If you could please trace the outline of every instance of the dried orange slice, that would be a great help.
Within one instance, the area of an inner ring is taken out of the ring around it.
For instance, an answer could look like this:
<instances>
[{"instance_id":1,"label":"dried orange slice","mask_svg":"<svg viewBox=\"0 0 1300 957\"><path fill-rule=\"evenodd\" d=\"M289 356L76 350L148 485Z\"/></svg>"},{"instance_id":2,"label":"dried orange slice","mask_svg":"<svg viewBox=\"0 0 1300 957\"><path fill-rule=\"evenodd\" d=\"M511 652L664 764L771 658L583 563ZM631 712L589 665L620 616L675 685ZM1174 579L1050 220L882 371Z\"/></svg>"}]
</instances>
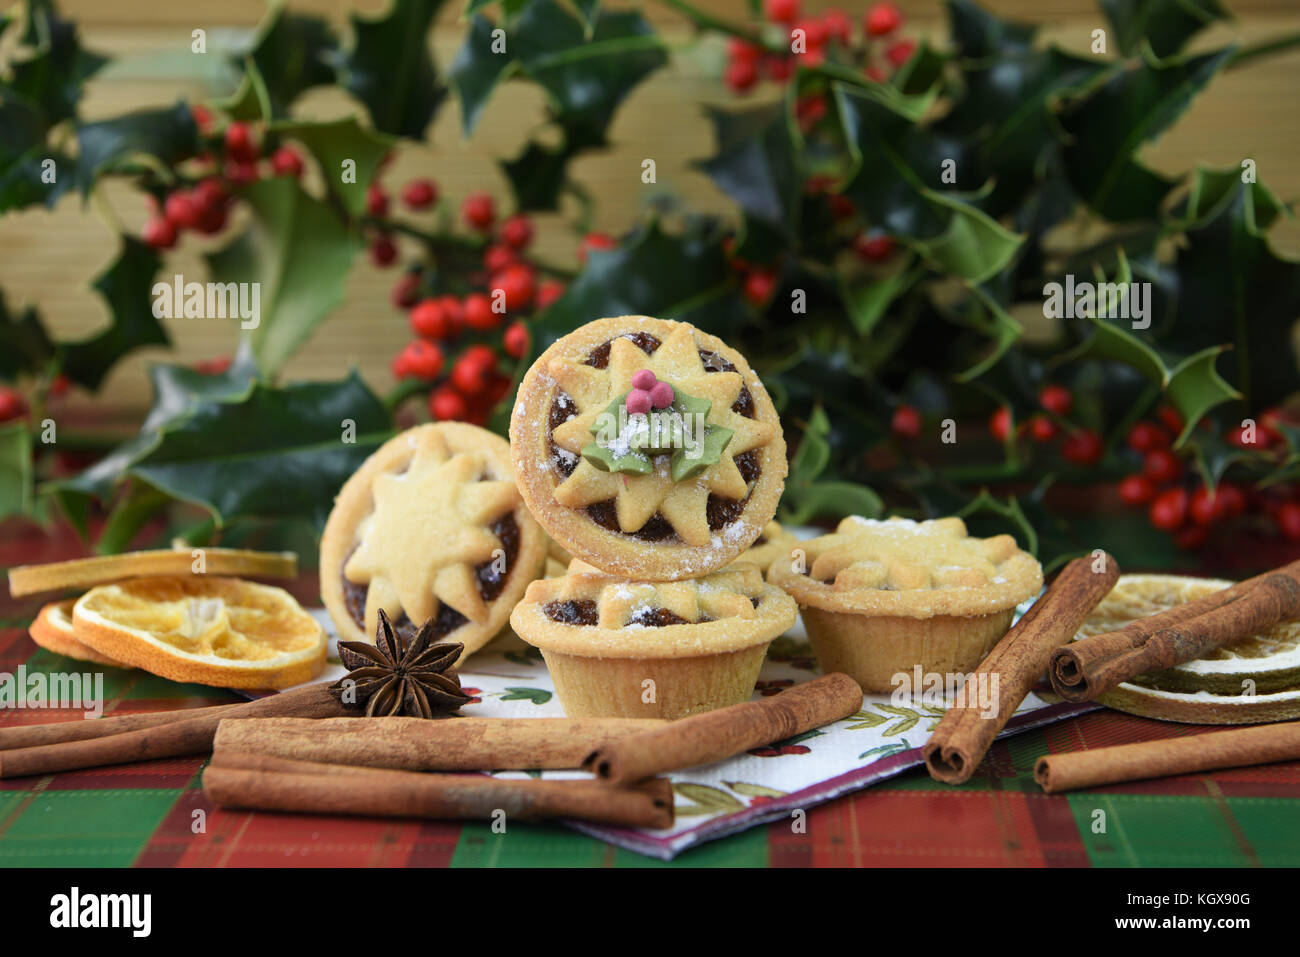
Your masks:
<instances>
[{"instance_id":1,"label":"dried orange slice","mask_svg":"<svg viewBox=\"0 0 1300 957\"><path fill-rule=\"evenodd\" d=\"M13 568L8 572L10 593L14 597L72 588L83 588L138 577L184 575L236 575L262 577L294 577L297 573L297 556L292 553L273 553L221 548L186 548L142 551Z\"/></svg>"},{"instance_id":2,"label":"dried orange slice","mask_svg":"<svg viewBox=\"0 0 1300 957\"><path fill-rule=\"evenodd\" d=\"M72 611L75 599L52 603L43 607L29 628L29 634L38 646L57 654L83 661L109 666L128 667L98 652L76 639L72 617Z\"/></svg>"},{"instance_id":3,"label":"dried orange slice","mask_svg":"<svg viewBox=\"0 0 1300 957\"><path fill-rule=\"evenodd\" d=\"M104 655L172 680L243 689L286 688L314 678L324 667L327 637L319 624L283 589L230 578L199 576L134 579L94 588L77 601L72 612L76 639Z\"/></svg>"}]
</instances>

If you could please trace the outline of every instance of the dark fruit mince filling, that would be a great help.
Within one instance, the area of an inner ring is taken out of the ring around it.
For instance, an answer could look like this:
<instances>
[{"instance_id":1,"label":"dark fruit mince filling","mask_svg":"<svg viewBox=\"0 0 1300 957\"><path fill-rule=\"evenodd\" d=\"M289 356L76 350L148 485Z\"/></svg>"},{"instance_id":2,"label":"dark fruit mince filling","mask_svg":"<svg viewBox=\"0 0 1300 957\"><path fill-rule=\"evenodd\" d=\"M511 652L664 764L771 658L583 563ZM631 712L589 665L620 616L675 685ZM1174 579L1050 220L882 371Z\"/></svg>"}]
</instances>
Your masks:
<instances>
[{"instance_id":1,"label":"dark fruit mince filling","mask_svg":"<svg viewBox=\"0 0 1300 957\"><path fill-rule=\"evenodd\" d=\"M550 620L574 626L596 626L599 619L596 602L588 599L549 602L541 608ZM660 627L691 623L667 609L645 609L641 610L628 621L628 625L637 625L649 627ZM701 623L712 619L700 618Z\"/></svg>"},{"instance_id":2,"label":"dark fruit mince filling","mask_svg":"<svg viewBox=\"0 0 1300 957\"><path fill-rule=\"evenodd\" d=\"M505 557L504 571L497 571L495 560L489 560L475 567L478 592L483 600L490 603L500 596L508 580L518 554L520 545L520 529L513 513L507 513L494 522L490 529L499 541ZM354 622L364 630L365 626L365 609L369 586L365 583L352 583L340 570L346 608ZM442 638L467 623L468 619L458 611L444 602L440 606L434 620L433 637ZM404 612L392 621L395 632L404 639L410 638L420 628ZM343 563L345 568L351 551Z\"/></svg>"},{"instance_id":3,"label":"dark fruit mince filling","mask_svg":"<svg viewBox=\"0 0 1300 957\"><path fill-rule=\"evenodd\" d=\"M656 513L635 533L623 533L617 519L614 502L610 500L592 504L586 510L590 518L602 528L649 542L660 542L676 536L673 527L660 513ZM743 512L747 500L739 500L710 495L707 502L706 515L710 531L716 531L737 520ZM569 394L560 391L553 398L548 417L548 437L552 435L555 428L577 415L577 408ZM734 460L743 480L752 484L761 476L762 470L758 453L752 450L735 456ZM568 478L576 469L579 457L559 448L550 437L549 446L551 458L562 478ZM737 371L736 366L717 352L700 350L699 354L707 372ZM751 419L756 417L756 407L748 386L743 386L731 408L735 413ZM613 340L608 340L588 353L585 363L598 369L607 369ZM648 355L652 355L662 343L657 337L642 331L625 336Z\"/></svg>"}]
</instances>

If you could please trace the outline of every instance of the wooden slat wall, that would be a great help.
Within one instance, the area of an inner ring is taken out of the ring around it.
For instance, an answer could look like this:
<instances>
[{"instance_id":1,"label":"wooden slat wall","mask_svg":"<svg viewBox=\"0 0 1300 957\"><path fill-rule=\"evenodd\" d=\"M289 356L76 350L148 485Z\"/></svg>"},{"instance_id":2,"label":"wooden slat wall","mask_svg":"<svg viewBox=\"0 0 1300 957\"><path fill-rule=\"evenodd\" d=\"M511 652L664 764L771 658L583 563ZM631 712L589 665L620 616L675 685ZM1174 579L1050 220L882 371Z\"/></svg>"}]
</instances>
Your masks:
<instances>
[{"instance_id":1,"label":"wooden slat wall","mask_svg":"<svg viewBox=\"0 0 1300 957\"><path fill-rule=\"evenodd\" d=\"M730 204L690 163L712 152L711 136L697 103L732 100L717 82L721 47L710 45L683 54L631 96L613 124L611 150L579 159L571 170L597 198L596 227L619 232L636 219L656 191L677 193L694 208L725 212ZM258 22L264 8L260 0L191 0L181 5L139 0L63 0L61 8L80 21L86 45L125 60L89 85L82 112L89 119L215 93L192 75L189 58L190 29L208 28L210 48ZM1300 79L1300 53L1291 53L1223 75L1174 130L1147 150L1145 159L1158 168L1175 174L1201 163L1224 166L1255 158L1262 179L1286 199L1300 196L1300 113L1294 104ZM52 212L37 210L0 219L0 282L13 303L36 301L60 337L91 334L105 320L102 306L87 283L114 256L114 232L103 220L104 211L69 196ZM452 198L483 187L505 197L504 183L489 159L514 155L544 119L542 98L530 86L514 83L498 91L472 141L462 141L454 102L443 109L424 148L404 148L387 176L394 187L415 175L432 175ZM361 262L350 276L345 302L287 368L290 377L335 378L355 363L376 389L389 387L388 361L409 337L402 317L388 305L388 291L397 274ZM145 362L163 357L187 362L230 352L234 331L225 323L182 320L171 324L175 349L142 351L115 370L97 401L130 408L148 404ZM1102 24L1092 0L994 0L988 5L997 12L1043 23L1045 36L1069 49L1085 50L1091 30ZM1300 9L1294 0L1236 0L1237 24L1209 31L1197 44L1206 48L1235 38L1247 43L1300 28ZM572 261L574 244L569 215L538 217L541 251L552 261ZM442 12L432 43L439 62L448 63L461 40L460 3L451 0ZM349 11L381 11L384 0L292 0L292 9L319 13L343 24ZM345 95L327 91L309 93L301 102L302 115L318 118L339 117L354 107ZM106 190L110 214L137 231L146 214L142 202L127 189ZM944 22L938 0L902 4L917 31L941 36ZM190 236L167 259L168 270L201 276L200 252L207 246ZM682 19L651 3L645 8L674 39L689 39ZM1274 233L1279 248L1300 255L1300 227L1288 223ZM701 5L716 13L742 17L746 0L709 0ZM640 184L640 163L648 155L657 160L658 187ZM85 405L92 398L78 395L69 401ZM842 4L849 10L865 9L865 4Z\"/></svg>"}]
</instances>

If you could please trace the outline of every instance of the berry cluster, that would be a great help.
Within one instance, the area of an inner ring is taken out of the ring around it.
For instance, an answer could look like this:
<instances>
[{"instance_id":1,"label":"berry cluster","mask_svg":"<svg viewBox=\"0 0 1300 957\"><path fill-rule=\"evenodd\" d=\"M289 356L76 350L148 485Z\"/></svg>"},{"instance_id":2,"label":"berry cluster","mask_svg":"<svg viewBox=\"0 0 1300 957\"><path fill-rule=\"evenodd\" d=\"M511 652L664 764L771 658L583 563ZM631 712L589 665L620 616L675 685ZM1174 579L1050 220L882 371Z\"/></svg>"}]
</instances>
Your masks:
<instances>
[{"instance_id":1,"label":"berry cluster","mask_svg":"<svg viewBox=\"0 0 1300 957\"><path fill-rule=\"evenodd\" d=\"M1025 421L1017 424L1010 408L1003 406L994 411L988 422L988 429L993 438L1002 443L1026 437L1036 443L1046 445L1063 436L1058 452L1067 463L1082 467L1091 466L1100 461L1104 453L1104 444L1099 432L1070 422L1068 418L1074 407L1074 398L1069 390L1057 384L1048 384L1039 390L1038 401L1041 410L1029 416Z\"/></svg>"},{"instance_id":2,"label":"berry cluster","mask_svg":"<svg viewBox=\"0 0 1300 957\"><path fill-rule=\"evenodd\" d=\"M1232 481L1222 481L1209 488L1193 470L1189 470L1173 446L1174 438L1184 430L1183 420L1174 410L1166 407L1158 410L1157 419L1137 422L1127 436L1127 446L1141 461L1141 470L1122 479L1117 489L1121 503L1132 508L1146 508L1150 525L1172 535L1179 546L1191 550L1205 544L1213 527L1249 514L1267 517L1278 532L1292 541L1300 541L1300 488L1280 484L1265 488L1251 488ZM1231 429L1224 439L1240 448L1267 453L1277 451L1284 442L1278 427L1289 422L1278 409L1263 414L1258 425Z\"/></svg>"},{"instance_id":3,"label":"berry cluster","mask_svg":"<svg viewBox=\"0 0 1300 957\"><path fill-rule=\"evenodd\" d=\"M890 2L875 3L864 15L860 34L855 34L853 20L842 10L830 9L815 17L802 15L800 0L764 0L763 15L769 23L778 25L790 35L779 47L767 48L738 37L730 38L727 49L728 62L723 77L727 86L738 94L750 91L764 77L782 83L790 79L797 65L815 67L825 62L831 49L839 50L841 60L857 64L873 82L885 82L894 71L909 60L917 47L912 40L893 38L905 19L900 10ZM794 53L796 37L803 39ZM824 113L824 99L820 108Z\"/></svg>"}]
</instances>

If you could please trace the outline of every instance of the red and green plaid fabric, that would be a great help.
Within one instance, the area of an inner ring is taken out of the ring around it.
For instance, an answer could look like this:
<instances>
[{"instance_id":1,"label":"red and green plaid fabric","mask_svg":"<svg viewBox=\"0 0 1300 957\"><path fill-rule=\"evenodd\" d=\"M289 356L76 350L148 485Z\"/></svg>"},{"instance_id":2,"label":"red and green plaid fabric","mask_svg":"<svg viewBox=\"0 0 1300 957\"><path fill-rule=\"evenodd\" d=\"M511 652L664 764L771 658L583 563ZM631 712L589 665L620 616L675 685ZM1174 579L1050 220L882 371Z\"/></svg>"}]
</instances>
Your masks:
<instances>
[{"instance_id":1,"label":"red and green plaid fabric","mask_svg":"<svg viewBox=\"0 0 1300 957\"><path fill-rule=\"evenodd\" d=\"M1300 761L1115 786L1067 795L1045 796L1032 779L1032 765L1040 755L1207 731L1102 710L997 742L973 781L958 788L933 783L922 768L809 810L804 834L782 820L687 851L668 864L619 849L561 826L512 823L505 834L494 834L486 822L407 822L220 811L207 803L201 789L202 758L195 757L0 781L0 867L379 866L807 867L822 866L1239 867L1300 865ZM237 700L229 693L166 681L146 674L105 669L105 714L123 714ZM87 671L82 665L38 649L25 632L40 602L10 598L0 599L0 670ZM0 562L7 565L69 557L69 547L29 540L0 544ZM80 718L80 712L0 710L0 726ZM293 590L304 600L314 601L313 581L306 575Z\"/></svg>"}]
</instances>

